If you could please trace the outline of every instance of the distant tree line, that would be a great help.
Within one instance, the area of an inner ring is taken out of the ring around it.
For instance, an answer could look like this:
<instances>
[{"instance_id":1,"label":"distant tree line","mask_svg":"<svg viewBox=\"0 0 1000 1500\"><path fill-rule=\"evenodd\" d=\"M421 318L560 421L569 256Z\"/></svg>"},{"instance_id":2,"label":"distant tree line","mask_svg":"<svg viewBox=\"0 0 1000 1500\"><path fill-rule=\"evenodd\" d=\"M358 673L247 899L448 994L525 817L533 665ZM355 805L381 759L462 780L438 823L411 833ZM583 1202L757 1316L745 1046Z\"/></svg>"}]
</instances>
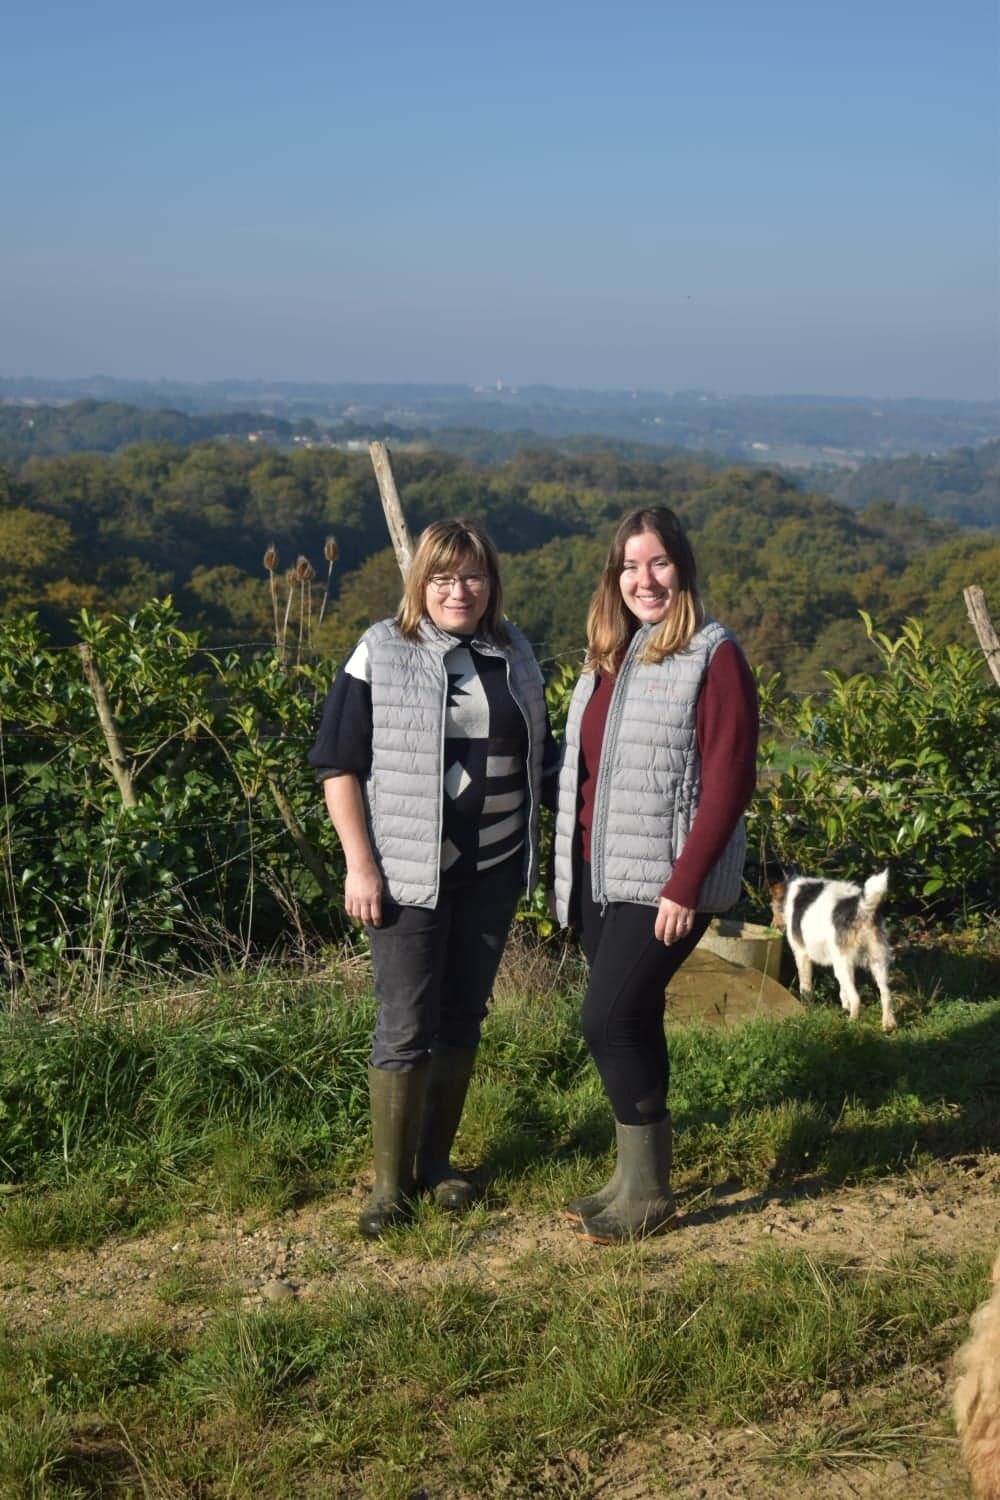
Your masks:
<instances>
[{"instance_id":1,"label":"distant tree line","mask_svg":"<svg viewBox=\"0 0 1000 1500\"><path fill-rule=\"evenodd\" d=\"M200 415L169 409L143 409L123 403L86 399L62 405L38 405L0 404L0 461L16 465L33 456L51 456L79 452L113 452L134 443L163 442L186 446L220 437L246 437L265 429L278 443L290 444L296 436L318 437L317 425L308 417L294 422L252 411L237 411Z\"/></svg>"},{"instance_id":2,"label":"distant tree line","mask_svg":"<svg viewBox=\"0 0 1000 1500\"><path fill-rule=\"evenodd\" d=\"M557 393L538 391L539 404L526 406L506 396L498 408L480 396L473 407L468 392L448 388L398 421L387 389L384 407L311 404L311 410L297 409L276 391L274 411L257 404L248 386L244 408L230 400L216 412L183 406L167 409L150 406L148 390L141 405L93 397L53 404L0 399L0 463L17 466L29 458L90 451L111 453L135 443L166 442L185 447L215 439L248 439L262 433L267 444L286 450L303 441L344 444L377 436L396 445L448 451L478 465L497 466L525 451L544 448L572 456L605 451L625 461L646 464L694 457L710 468L745 460L751 434L778 444L823 447L830 439L823 423L846 421L859 403L815 400L743 399L732 404L689 394L664 399L669 418L612 437L623 415L588 406L573 412L564 401L545 406ZM799 488L827 495L857 511L883 500L919 508L927 514L979 529L1000 527L1000 438L949 447L963 432L964 406L906 402L893 405L894 420L905 421L898 438L913 430L913 454L871 459L851 468L825 466L789 471ZM964 422L971 435L990 431L988 406L969 406ZM677 415L692 405L701 426ZM937 439L944 451L925 453Z\"/></svg>"}]
</instances>

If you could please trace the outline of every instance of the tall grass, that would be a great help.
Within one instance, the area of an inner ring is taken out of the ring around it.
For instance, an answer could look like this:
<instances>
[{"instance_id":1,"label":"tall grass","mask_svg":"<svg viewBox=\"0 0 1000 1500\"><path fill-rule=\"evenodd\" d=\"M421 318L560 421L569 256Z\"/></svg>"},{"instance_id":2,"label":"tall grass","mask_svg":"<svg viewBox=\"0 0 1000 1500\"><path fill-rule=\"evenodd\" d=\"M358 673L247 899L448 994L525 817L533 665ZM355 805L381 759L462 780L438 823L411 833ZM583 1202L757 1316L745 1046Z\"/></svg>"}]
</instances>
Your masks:
<instances>
[{"instance_id":1,"label":"tall grass","mask_svg":"<svg viewBox=\"0 0 1000 1500\"><path fill-rule=\"evenodd\" d=\"M230 1207L256 1198L281 1208L305 1192L321 1174L334 1184L345 1161L354 1162L364 1139L366 1111L365 1066L372 1015L370 1000L348 1000L340 984L315 981L290 985L273 977L254 984L239 975L209 985L188 1001L164 994L97 1016L0 1015L0 1179L23 1191L6 1205L0 1231L37 1245L68 1242L178 1211L182 1203L207 1197ZM77 1236L89 1216L90 1230Z\"/></svg>"}]
</instances>

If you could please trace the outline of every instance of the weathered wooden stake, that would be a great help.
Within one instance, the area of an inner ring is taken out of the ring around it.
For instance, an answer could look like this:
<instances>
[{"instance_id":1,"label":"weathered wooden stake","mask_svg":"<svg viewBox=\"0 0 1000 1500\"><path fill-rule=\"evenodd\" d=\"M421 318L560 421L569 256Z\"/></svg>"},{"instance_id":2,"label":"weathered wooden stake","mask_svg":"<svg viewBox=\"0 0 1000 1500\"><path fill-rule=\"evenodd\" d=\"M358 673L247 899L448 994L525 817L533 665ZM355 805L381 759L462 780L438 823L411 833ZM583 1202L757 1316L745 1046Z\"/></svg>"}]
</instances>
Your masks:
<instances>
[{"instance_id":1,"label":"weathered wooden stake","mask_svg":"<svg viewBox=\"0 0 1000 1500\"><path fill-rule=\"evenodd\" d=\"M386 444L373 440L368 444L390 536L400 570L405 581L412 559L414 549L406 523L394 478Z\"/></svg>"},{"instance_id":2,"label":"weathered wooden stake","mask_svg":"<svg viewBox=\"0 0 1000 1500\"><path fill-rule=\"evenodd\" d=\"M994 627L988 610L983 589L978 586L970 586L964 589L963 594L969 616L993 677L1000 686L1000 640Z\"/></svg>"},{"instance_id":3,"label":"weathered wooden stake","mask_svg":"<svg viewBox=\"0 0 1000 1500\"><path fill-rule=\"evenodd\" d=\"M124 750L119 729L110 705L105 688L88 643L82 641L78 647L84 674L93 696L100 724L109 750L110 768L115 778L125 807L134 808L139 804L130 768Z\"/></svg>"}]
</instances>

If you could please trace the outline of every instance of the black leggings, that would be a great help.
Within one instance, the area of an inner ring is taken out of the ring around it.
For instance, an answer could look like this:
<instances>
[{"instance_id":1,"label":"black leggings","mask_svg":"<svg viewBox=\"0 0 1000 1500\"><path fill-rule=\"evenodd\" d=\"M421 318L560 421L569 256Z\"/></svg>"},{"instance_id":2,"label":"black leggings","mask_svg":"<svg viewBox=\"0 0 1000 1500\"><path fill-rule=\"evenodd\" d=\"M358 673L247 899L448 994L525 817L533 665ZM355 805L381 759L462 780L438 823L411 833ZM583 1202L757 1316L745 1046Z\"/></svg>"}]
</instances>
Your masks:
<instances>
[{"instance_id":1,"label":"black leggings","mask_svg":"<svg viewBox=\"0 0 1000 1500\"><path fill-rule=\"evenodd\" d=\"M657 907L625 903L609 903L602 912L592 899L589 864L580 866L579 926L581 942L592 972L581 1012L582 1031L619 1124L628 1125L652 1124L666 1117L669 1080L669 1055L664 1031L665 987L694 948L710 923L710 914L697 913L690 934L669 946L653 936Z\"/></svg>"}]
</instances>

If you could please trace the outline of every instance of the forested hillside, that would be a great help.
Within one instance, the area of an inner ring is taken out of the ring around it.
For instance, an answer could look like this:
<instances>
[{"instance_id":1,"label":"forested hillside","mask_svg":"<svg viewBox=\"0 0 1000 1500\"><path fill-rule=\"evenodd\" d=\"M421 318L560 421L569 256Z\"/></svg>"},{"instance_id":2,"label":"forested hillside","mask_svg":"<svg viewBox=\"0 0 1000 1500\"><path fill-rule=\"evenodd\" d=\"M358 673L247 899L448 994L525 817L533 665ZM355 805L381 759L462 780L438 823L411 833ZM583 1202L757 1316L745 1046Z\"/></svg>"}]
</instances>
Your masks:
<instances>
[{"instance_id":1,"label":"forested hillside","mask_svg":"<svg viewBox=\"0 0 1000 1500\"><path fill-rule=\"evenodd\" d=\"M456 512L485 518L504 553L509 610L548 658L580 651L586 607L613 522L629 507L659 502L675 506L692 531L709 606L740 633L755 664L784 671L793 687L813 686L825 665L851 670L871 662L871 647L857 619L862 608L889 630L911 614L925 617L932 637L966 639L962 587L978 581L992 600L1000 599L1000 535L969 531L890 504L874 503L859 512L800 490L789 480L761 468L717 469L694 457L628 462L612 454L521 451L502 464L477 466L452 453L404 451L394 454L395 473L413 531L435 517ZM303 647L338 656L368 621L394 608L399 586L368 454L320 448L286 452L238 443L137 444L113 455L79 454L34 459L0 470L0 614L35 611L56 640L70 640L78 611L127 614L153 598L173 595L185 627L202 629L213 643L274 640L275 608ZM323 545L335 536L338 552L322 626L318 621L327 572ZM272 594L262 558L272 542L280 553ZM301 569L290 585L288 572L302 555L316 574Z\"/></svg>"},{"instance_id":2,"label":"forested hillside","mask_svg":"<svg viewBox=\"0 0 1000 1500\"><path fill-rule=\"evenodd\" d=\"M888 460L871 460L850 472L827 470L810 472L809 480L816 489L853 508L861 510L877 501L891 501L900 505L918 507L929 515L951 520L965 527L1000 528L1000 439L974 447L952 449L943 454L920 457L916 455Z\"/></svg>"}]
</instances>

